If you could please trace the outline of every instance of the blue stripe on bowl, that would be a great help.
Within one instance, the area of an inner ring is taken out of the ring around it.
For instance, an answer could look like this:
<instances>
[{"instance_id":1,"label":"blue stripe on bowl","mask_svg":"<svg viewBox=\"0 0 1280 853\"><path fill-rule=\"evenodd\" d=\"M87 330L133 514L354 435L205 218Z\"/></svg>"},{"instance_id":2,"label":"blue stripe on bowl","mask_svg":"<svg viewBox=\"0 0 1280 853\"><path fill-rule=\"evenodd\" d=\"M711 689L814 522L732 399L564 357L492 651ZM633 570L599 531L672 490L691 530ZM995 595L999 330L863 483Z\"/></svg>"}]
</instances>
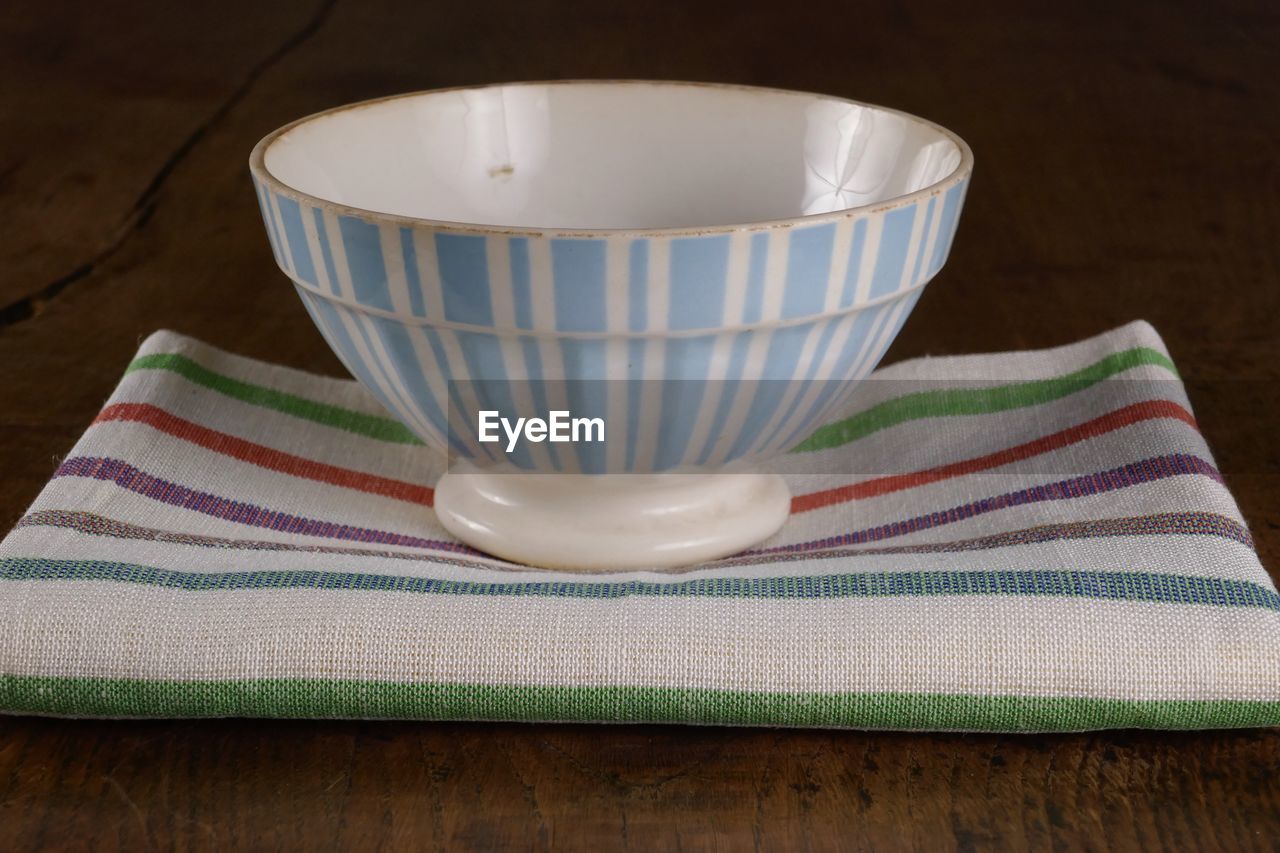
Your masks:
<instances>
[{"instance_id":1,"label":"blue stripe on bowl","mask_svg":"<svg viewBox=\"0 0 1280 853\"><path fill-rule=\"evenodd\" d=\"M461 395L462 389L461 383L471 378L465 369L465 364L456 363L448 358L443 338L454 333L449 329L436 329L428 326L421 329L438 367L449 380L447 384L446 399L442 401L447 411L452 433L458 436L469 436L476 425L468 423L463 416L469 409ZM494 451L489 444L478 445L480 454L492 461L498 461L506 455L501 451Z\"/></svg>"},{"instance_id":2,"label":"blue stripe on bowl","mask_svg":"<svg viewBox=\"0 0 1280 853\"><path fill-rule=\"evenodd\" d=\"M601 418L606 424L606 442L608 438L609 417L608 396L610 390L606 371L606 342L599 339L585 339L565 338L560 341L561 355L566 377L570 378L564 385L567 408L573 418ZM569 446L577 454L578 470L590 474L604 473L607 469L606 443L579 442ZM636 408L628 411L627 421L632 423Z\"/></svg>"},{"instance_id":3,"label":"blue stripe on bowl","mask_svg":"<svg viewBox=\"0 0 1280 853\"><path fill-rule=\"evenodd\" d=\"M800 419L801 425L792 429L791 433L778 443L782 446L789 447L804 439L824 418L826 412L836 403L840 392L846 389L850 380L862 378L855 370L857 359L877 325L877 319L884 309L882 305L872 307L840 319L834 337L839 340L848 325L848 334L839 345L839 351L828 379L822 382L814 401Z\"/></svg>"},{"instance_id":4,"label":"blue stripe on bowl","mask_svg":"<svg viewBox=\"0 0 1280 853\"><path fill-rule=\"evenodd\" d=\"M446 403L433 392L425 371L431 367L424 365L418 348L412 338L416 330L401 323L379 319L375 323L387 349L393 356L399 379L408 389L413 401L436 431L433 437L436 442L447 439L451 450L465 452L464 448L449 434Z\"/></svg>"},{"instance_id":5,"label":"blue stripe on bowl","mask_svg":"<svg viewBox=\"0 0 1280 853\"><path fill-rule=\"evenodd\" d=\"M815 322L812 333L818 335L812 357L804 364L800 365L797 377L800 381L796 398L791 401L790 410L775 425L763 442L764 448L772 447L780 443L788 426L795 419L797 407L801 405L804 397L815 387L818 372L832 351L832 344L837 328L837 322L833 319L826 319Z\"/></svg>"},{"instance_id":6,"label":"blue stripe on bowl","mask_svg":"<svg viewBox=\"0 0 1280 853\"><path fill-rule=\"evenodd\" d=\"M913 264L912 275L910 281L912 285L919 281L921 276L921 267L928 244L928 239L933 221L936 197L929 199L921 232L921 236Z\"/></svg>"},{"instance_id":7,"label":"blue stripe on bowl","mask_svg":"<svg viewBox=\"0 0 1280 853\"><path fill-rule=\"evenodd\" d=\"M400 247L405 273L411 314L417 317L425 317L427 313L425 308L422 282L418 266L417 250L414 240L414 229L407 227L400 227L399 232Z\"/></svg>"},{"instance_id":8,"label":"blue stripe on bowl","mask_svg":"<svg viewBox=\"0 0 1280 853\"><path fill-rule=\"evenodd\" d=\"M276 262L294 279L308 312L345 365L378 399L425 440L465 457L508 461L503 448L475 442L475 423L448 422L475 408L446 380L497 379L469 389L483 407L522 415L541 414L566 402L576 417L625 418L610 438L626 442L621 453L607 458L604 445L583 445L569 453L548 443L531 455L526 445L510 461L531 470L550 462L556 470L605 471L610 457L632 470L652 450L655 471L704 464L728 452L729 459L771 454L793 445L838 412L854 381L873 369L897 335L921 292L910 288L931 279L946 259L964 200L964 182L909 207L811 226L703 236L661 237L554 238L539 248L522 236L445 233L399 225L384 230L356 216L334 215L291 198L273 195L255 181L258 202ZM571 399L565 401L544 377L544 359L561 363L568 379L639 379L654 356L660 357L666 384L651 402L638 381L560 386ZM536 248L546 249L548 266L549 328L535 329ZM621 357L610 363L602 339L559 337L559 333L606 333L614 331L654 335L614 343ZM327 298L327 294L383 311L407 311L418 323L375 315ZM747 356L753 344L764 347L762 376L746 376ZM665 310L656 316L650 308L653 287L667 287ZM494 329L495 307L509 306L510 329ZM743 329L775 315L793 325ZM852 314L823 317L829 300ZM881 302L857 310L857 293ZM730 422L731 413L747 412L740 429ZM830 378L820 379L818 369L831 358ZM646 423L657 430L652 444L643 435ZM519 400L531 401L534 413L516 409ZM351 291L343 294L340 281L349 275ZM461 324L461 329L440 327L438 321ZM527 392L515 385L528 375ZM509 268L490 268L499 257ZM781 275L769 278L770 262Z\"/></svg>"},{"instance_id":9,"label":"blue stripe on bowl","mask_svg":"<svg viewBox=\"0 0 1280 853\"><path fill-rule=\"evenodd\" d=\"M645 349L648 342L643 339L631 339L628 343L628 362L626 374L626 386L627 398L625 404L628 412L641 412L641 404L642 386L640 382L643 376ZM639 432L630 422L626 434L625 463L627 470L634 470L636 466Z\"/></svg>"},{"instance_id":10,"label":"blue stripe on bowl","mask_svg":"<svg viewBox=\"0 0 1280 853\"><path fill-rule=\"evenodd\" d=\"M831 267L836 228L836 222L823 225L791 230L789 237L789 246L782 312L783 319L797 318L821 314L824 309Z\"/></svg>"},{"instance_id":11,"label":"blue stripe on bowl","mask_svg":"<svg viewBox=\"0 0 1280 853\"><path fill-rule=\"evenodd\" d=\"M325 219L321 210L317 208L313 208L315 228L323 262L328 280L331 293L336 296L341 296L341 286L327 232Z\"/></svg>"},{"instance_id":12,"label":"blue stripe on bowl","mask_svg":"<svg viewBox=\"0 0 1280 853\"><path fill-rule=\"evenodd\" d=\"M516 326L521 329L533 329L533 319L532 292L528 239L523 237L516 237L509 240L509 252L513 306Z\"/></svg>"},{"instance_id":13,"label":"blue stripe on bowl","mask_svg":"<svg viewBox=\"0 0 1280 853\"><path fill-rule=\"evenodd\" d=\"M504 357L501 337L493 334L459 331L453 333L461 350L466 371L466 378L460 376L477 404L477 410L496 410L504 417L529 416L530 412L518 410ZM505 456L521 468L532 470L534 465L529 447L522 441L514 452ZM472 426L468 421L467 428L471 430Z\"/></svg>"},{"instance_id":14,"label":"blue stripe on bowl","mask_svg":"<svg viewBox=\"0 0 1280 853\"><path fill-rule=\"evenodd\" d=\"M734 439L726 462L744 458L772 419L787 390L787 383L795 377L811 324L800 325L776 328L772 332L762 371L758 377L753 377L743 387L753 395L742 429Z\"/></svg>"},{"instance_id":15,"label":"blue stripe on bowl","mask_svg":"<svg viewBox=\"0 0 1280 853\"><path fill-rule=\"evenodd\" d=\"M776 304L779 320L821 316L829 299L841 308L854 308L859 290L874 301L923 283L937 273L949 251L966 189L961 183L916 204L851 220L780 230L763 230L744 236L746 251L738 281L728 281L733 237L725 234L668 238L553 238L550 243L554 327L543 331L602 333L610 331L610 318L620 332L713 331L726 325L762 323L766 304ZM442 304L445 321L481 328L494 328L494 288L500 281L512 306L514 329L535 329L530 237L432 232L399 225L384 240L378 226L351 215L332 216L337 227L331 232L321 211L284 196L270 196L261 188L258 201L277 262L295 281L340 295L339 272L350 278L353 292L346 296L359 304L394 313L399 305L410 316L428 319L432 303ZM616 242L626 283L608 281L607 258L611 241ZM650 289L668 286L667 309L663 317L649 316ZM670 240L666 269L653 270L652 239ZM771 251L786 253L782 281L766 280ZM329 241L334 232L341 237L347 269L337 270L338 257ZM490 257L509 257L509 270L489 270ZM880 239L868 240L870 219L880 217ZM726 317L732 295L742 304L742 316ZM832 264L837 261L845 267L843 280L831 281ZM388 280L392 262L406 271L403 280ZM489 240L506 242L501 252L487 252ZM624 300L616 316L609 313L609 299ZM424 238L432 241L435 258L420 250ZM847 245L847 258L834 259L837 244ZM912 253L912 234L918 225L921 236ZM315 227L308 234L307 215L313 216ZM865 268L870 269L870 281L861 281ZM782 293L766 293L769 287L782 287ZM619 294L608 294L608 287L623 288ZM848 228L847 240L836 239Z\"/></svg>"},{"instance_id":16,"label":"blue stripe on bowl","mask_svg":"<svg viewBox=\"0 0 1280 853\"><path fill-rule=\"evenodd\" d=\"M525 375L532 377L540 377L544 375L540 350L537 340L524 335L520 340L524 364ZM536 412L545 412L550 410L550 402L545 380L537 378L528 380L533 405ZM548 443L547 449L554 471L564 471L564 465L555 446Z\"/></svg>"},{"instance_id":17,"label":"blue stripe on bowl","mask_svg":"<svg viewBox=\"0 0 1280 853\"><path fill-rule=\"evenodd\" d=\"M563 384L564 402L575 417L602 417L613 436L625 435L625 469L636 470L638 441L645 430L657 430L653 471L706 464L718 440L730 442L726 461L766 456L789 448L834 414L855 380L870 371L891 343L920 294L918 290L854 314L765 331L726 331L694 337L637 339L628 342L627 379L639 380L647 348L663 348L664 380L659 407L643 407L641 383L609 384L604 340L564 338L554 342L566 376L578 380ZM477 406L519 416L544 415L550 408L545 379L528 383L533 413L517 406L512 375L543 375L538 342L526 335L504 350L502 334L412 326L329 302L298 286L305 306L343 363L385 405L427 442L471 459L478 452L494 461L509 461L529 471L537 467L526 445L511 457L495 445L477 446L472 419ZM708 396L708 383L743 377L747 349L762 334L770 335L760 381L728 382L718 388L718 400ZM580 444L573 449L576 470L596 474L608 470L605 445ZM741 428L730 427L726 421L740 394L750 394ZM623 421L611 426L609 396L615 393L626 396L620 403ZM715 376L712 356L718 346L728 353L728 371ZM706 441L694 445L695 428L703 416L712 419ZM830 354L836 358L829 379L818 381L816 372ZM447 384L427 378L436 369L457 381ZM557 449L548 444L545 449L554 457ZM449 430L449 417L459 418Z\"/></svg>"},{"instance_id":18,"label":"blue stripe on bowl","mask_svg":"<svg viewBox=\"0 0 1280 853\"><path fill-rule=\"evenodd\" d=\"M766 231L752 234L751 242L743 321L747 324L759 323L762 319L765 299L765 276L769 243L769 235Z\"/></svg>"},{"instance_id":19,"label":"blue stripe on bowl","mask_svg":"<svg viewBox=\"0 0 1280 853\"><path fill-rule=\"evenodd\" d=\"M723 376L716 378L723 380L720 395L705 444L702 448L691 448L691 461L699 465L704 465L712 458L718 445L725 440L725 429L728 418L733 409L737 395L743 384L738 381L745 375L746 361L751 343L757 332L733 332L727 369Z\"/></svg>"},{"instance_id":20,"label":"blue stripe on bowl","mask_svg":"<svg viewBox=\"0 0 1280 853\"><path fill-rule=\"evenodd\" d=\"M661 426L654 466L659 471L672 469L692 460L689 444L706 396L707 381L711 374L711 359L717 336L709 335L699 337L670 339L667 344L664 381L662 388ZM632 409L628 421L631 429L640 424L641 412ZM651 429L660 425L651 419L647 424Z\"/></svg>"},{"instance_id":21,"label":"blue stripe on bowl","mask_svg":"<svg viewBox=\"0 0 1280 853\"><path fill-rule=\"evenodd\" d=\"M551 240L552 266L556 330L568 332L600 332L606 330L606 257L607 241L595 239L566 239Z\"/></svg>"},{"instance_id":22,"label":"blue stripe on bowl","mask_svg":"<svg viewBox=\"0 0 1280 853\"><path fill-rule=\"evenodd\" d=\"M493 326L493 317L489 290L490 286L485 237L479 236L436 233L434 237L445 318L451 322L480 326Z\"/></svg>"},{"instance_id":23,"label":"blue stripe on bowl","mask_svg":"<svg viewBox=\"0 0 1280 853\"><path fill-rule=\"evenodd\" d=\"M632 241L629 247L628 292L628 331L641 332L647 328L647 292L648 280L649 240L643 238Z\"/></svg>"},{"instance_id":24,"label":"blue stripe on bowl","mask_svg":"<svg viewBox=\"0 0 1280 853\"><path fill-rule=\"evenodd\" d=\"M333 350L354 377L389 410L424 440L443 446L444 435L434 432L424 420L423 406L430 397L407 399L396 391L388 373L376 360L372 363L362 355L347 327L347 322L358 328L361 320L367 316L318 297L299 287L299 293L307 310ZM362 342L368 339L363 335L359 335Z\"/></svg>"},{"instance_id":25,"label":"blue stripe on bowl","mask_svg":"<svg viewBox=\"0 0 1280 853\"><path fill-rule=\"evenodd\" d=\"M868 297L874 299L890 295L900 288L916 212L918 205L890 211L883 217L883 227L877 252L876 260Z\"/></svg>"},{"instance_id":26,"label":"blue stripe on bowl","mask_svg":"<svg viewBox=\"0 0 1280 853\"><path fill-rule=\"evenodd\" d=\"M730 239L727 234L703 237L679 238L671 240L670 255L668 328L675 330L686 330L714 328L725 324L725 308Z\"/></svg>"},{"instance_id":27,"label":"blue stripe on bowl","mask_svg":"<svg viewBox=\"0 0 1280 853\"><path fill-rule=\"evenodd\" d=\"M296 275L312 285L318 285L317 273L312 261L309 242L304 229L301 207L297 201L284 196L277 196L277 203L284 229L290 248L292 264Z\"/></svg>"},{"instance_id":28,"label":"blue stripe on bowl","mask_svg":"<svg viewBox=\"0 0 1280 853\"><path fill-rule=\"evenodd\" d=\"M277 264L283 269L286 265L280 252L276 226L269 205L266 188L255 181L255 190L260 210L267 232L269 244Z\"/></svg>"},{"instance_id":29,"label":"blue stripe on bowl","mask_svg":"<svg viewBox=\"0 0 1280 853\"><path fill-rule=\"evenodd\" d=\"M388 288L386 266L384 262L379 227L352 216L338 216L338 223L355 298L359 303L388 311L395 310Z\"/></svg>"},{"instance_id":30,"label":"blue stripe on bowl","mask_svg":"<svg viewBox=\"0 0 1280 853\"><path fill-rule=\"evenodd\" d=\"M958 224L958 218L962 208L967 184L967 180L955 185L946 192L941 217L940 229L928 275L933 276L942 268L948 255Z\"/></svg>"},{"instance_id":31,"label":"blue stripe on bowl","mask_svg":"<svg viewBox=\"0 0 1280 853\"><path fill-rule=\"evenodd\" d=\"M854 303L858 280L862 264L863 254L866 250L867 218L862 218L854 222L849 258L839 304L840 308L850 308Z\"/></svg>"}]
</instances>

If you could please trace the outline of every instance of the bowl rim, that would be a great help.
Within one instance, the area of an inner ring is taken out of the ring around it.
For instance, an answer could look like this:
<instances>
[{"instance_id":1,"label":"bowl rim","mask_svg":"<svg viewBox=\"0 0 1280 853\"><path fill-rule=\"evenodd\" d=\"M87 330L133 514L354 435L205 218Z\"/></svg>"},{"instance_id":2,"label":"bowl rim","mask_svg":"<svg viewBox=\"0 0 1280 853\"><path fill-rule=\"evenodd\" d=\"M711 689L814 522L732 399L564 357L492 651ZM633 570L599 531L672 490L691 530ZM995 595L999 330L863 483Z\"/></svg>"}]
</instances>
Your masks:
<instances>
[{"instance_id":1,"label":"bowl rim","mask_svg":"<svg viewBox=\"0 0 1280 853\"><path fill-rule=\"evenodd\" d=\"M376 222L449 233L543 238L678 237L721 235L745 231L771 231L836 222L907 207L933 196L938 196L967 179L973 168L973 152L959 135L938 124L905 111L843 97L801 90L730 83L651 79L572 79L502 82L431 89L394 94L340 105L305 115L270 132L255 145L248 160L251 174L276 194L294 198L331 213ZM801 96L854 105L895 115L927 127L956 145L961 155L959 164L948 175L920 189L869 204L821 213L746 222L701 226L565 228L476 223L409 216L344 204L307 193L277 178L265 166L266 151L280 138L301 125L332 115L404 99L462 91L477 91L518 86L581 86L585 85L691 87Z\"/></svg>"}]
</instances>

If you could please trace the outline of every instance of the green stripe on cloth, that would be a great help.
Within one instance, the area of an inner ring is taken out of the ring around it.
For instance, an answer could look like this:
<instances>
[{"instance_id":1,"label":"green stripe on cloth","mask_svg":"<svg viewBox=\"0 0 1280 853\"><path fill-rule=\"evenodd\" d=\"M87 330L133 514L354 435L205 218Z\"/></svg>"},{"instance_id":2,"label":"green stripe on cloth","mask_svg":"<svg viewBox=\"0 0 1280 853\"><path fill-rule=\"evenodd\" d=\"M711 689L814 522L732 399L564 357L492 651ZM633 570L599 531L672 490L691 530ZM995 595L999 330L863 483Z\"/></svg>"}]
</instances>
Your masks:
<instances>
[{"instance_id":1,"label":"green stripe on cloth","mask_svg":"<svg viewBox=\"0 0 1280 853\"><path fill-rule=\"evenodd\" d=\"M235 379L216 372L180 354L158 353L138 357L126 368L126 373L147 369L162 369L177 373L192 382L219 393L249 404L273 410L302 419L383 441L404 444L421 444L420 440L407 428L398 421L385 417L363 413Z\"/></svg>"},{"instance_id":2,"label":"green stripe on cloth","mask_svg":"<svg viewBox=\"0 0 1280 853\"><path fill-rule=\"evenodd\" d=\"M98 717L245 717L533 721L682 722L712 724L1021 732L1129 728L1192 729L1280 725L1280 702L1237 700L1129 700L1102 698L906 693L796 693L626 686L546 686L440 683L417 684L350 680L292 679L190 681L0 675L0 703L8 712Z\"/></svg>"},{"instance_id":3,"label":"green stripe on cloth","mask_svg":"<svg viewBox=\"0 0 1280 853\"><path fill-rule=\"evenodd\" d=\"M1155 348L1137 347L1112 354L1078 371L1062 376L983 389L953 389L922 392L888 400L842 421L822 427L792 451L809 452L834 448L907 421L943 416L991 414L1040 404L1068 396L1124 371L1139 366L1159 366L1178 376L1174 363ZM240 401L382 441L405 444L421 444L420 440L398 421L319 402L228 377L179 354L161 353L138 356L127 368L126 373L144 369L170 370L197 384Z\"/></svg>"},{"instance_id":4,"label":"green stripe on cloth","mask_svg":"<svg viewBox=\"0 0 1280 853\"><path fill-rule=\"evenodd\" d=\"M615 582L567 581L486 582L355 572L308 570L269 570L218 572L187 572L112 561L14 558L0 560L0 581L107 581L197 592L272 589L385 592L463 596L564 598L605 600L637 596L672 598L738 598L788 600L903 597L1005 596L1082 598L1117 601L1137 601L1181 605L1252 607L1280 612L1280 595L1255 583L1218 578L1147 572L1068 570L993 570L888 572L782 576L759 578L719 577L662 583L634 580Z\"/></svg>"},{"instance_id":5,"label":"green stripe on cloth","mask_svg":"<svg viewBox=\"0 0 1280 853\"><path fill-rule=\"evenodd\" d=\"M940 416L985 415L1051 402L1085 389L1121 372L1140 366L1158 366L1178 375L1173 362L1157 350L1146 347L1138 347L1113 354L1080 370L1062 376L982 389L948 389L920 392L888 400L843 420L821 427L791 452L810 452L830 449L855 441L873 433L908 421Z\"/></svg>"}]
</instances>

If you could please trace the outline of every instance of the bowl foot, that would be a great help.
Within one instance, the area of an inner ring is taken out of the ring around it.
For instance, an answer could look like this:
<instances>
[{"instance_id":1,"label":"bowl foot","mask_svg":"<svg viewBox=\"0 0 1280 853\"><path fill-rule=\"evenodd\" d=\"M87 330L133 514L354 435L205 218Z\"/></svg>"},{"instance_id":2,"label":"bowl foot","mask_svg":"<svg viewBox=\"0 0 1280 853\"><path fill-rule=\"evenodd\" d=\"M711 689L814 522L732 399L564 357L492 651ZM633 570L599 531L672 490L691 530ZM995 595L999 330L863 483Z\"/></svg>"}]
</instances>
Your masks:
<instances>
[{"instance_id":1,"label":"bowl foot","mask_svg":"<svg viewBox=\"0 0 1280 853\"><path fill-rule=\"evenodd\" d=\"M772 474L728 473L633 475L566 475L491 473L456 465L435 487L435 509L443 525L462 542L501 558L540 567L588 571L685 566L737 553L775 534L789 515L791 497L783 478Z\"/></svg>"}]
</instances>

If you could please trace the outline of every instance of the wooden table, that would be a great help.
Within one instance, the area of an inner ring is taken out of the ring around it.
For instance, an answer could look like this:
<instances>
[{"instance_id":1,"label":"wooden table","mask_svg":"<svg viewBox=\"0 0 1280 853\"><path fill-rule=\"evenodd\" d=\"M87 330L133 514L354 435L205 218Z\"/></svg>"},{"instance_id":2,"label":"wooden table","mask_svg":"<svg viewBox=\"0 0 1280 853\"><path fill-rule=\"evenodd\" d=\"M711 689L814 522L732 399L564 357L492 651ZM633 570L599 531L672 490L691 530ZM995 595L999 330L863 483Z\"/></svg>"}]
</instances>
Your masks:
<instances>
[{"instance_id":1,"label":"wooden table","mask_svg":"<svg viewBox=\"0 0 1280 853\"><path fill-rule=\"evenodd\" d=\"M548 0L508 4L335 0L91 3L45 0L9 6L0 17L0 435L0 523L14 522L109 393L142 335L165 326L247 355L334 374L341 371L270 258L246 172L247 153L258 138L291 117L382 93L511 79L638 77L722 80L824 91L905 108L951 127L971 142L979 164L951 262L912 316L889 359L1068 343L1139 317L1155 323L1187 376L1201 422L1271 568L1280 567L1280 381L1280 7L1271 2L1081 2L1030 15L1023 3L959 4L738 3L718 12L692 5L583 3L575 14ZM1003 736L584 726L243 721L96 722L3 718L0 722L0 850L35 847L319 849L341 847L822 848L1149 847L1271 850L1280 834L1280 731Z\"/></svg>"}]
</instances>

